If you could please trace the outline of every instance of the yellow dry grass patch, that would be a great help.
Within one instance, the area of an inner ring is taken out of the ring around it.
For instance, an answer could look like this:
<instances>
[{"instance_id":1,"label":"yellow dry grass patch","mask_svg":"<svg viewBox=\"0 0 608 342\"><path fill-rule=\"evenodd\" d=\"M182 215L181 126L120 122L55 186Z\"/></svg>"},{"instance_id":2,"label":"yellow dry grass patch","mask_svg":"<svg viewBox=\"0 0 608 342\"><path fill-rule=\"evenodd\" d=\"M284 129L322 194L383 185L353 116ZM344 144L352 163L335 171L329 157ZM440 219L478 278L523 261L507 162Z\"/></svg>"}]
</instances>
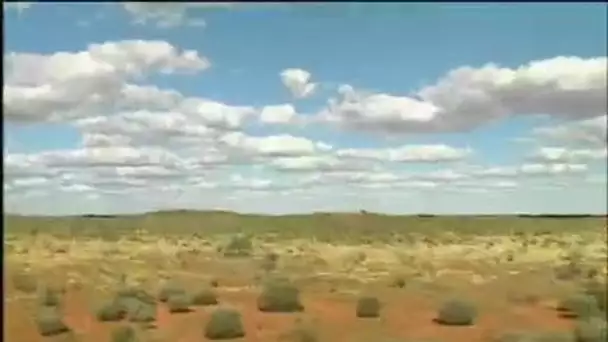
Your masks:
<instances>
[{"instance_id":1,"label":"yellow dry grass patch","mask_svg":"<svg viewBox=\"0 0 608 342\"><path fill-rule=\"evenodd\" d=\"M344 245L320 242L313 239L298 239L275 241L270 237L260 236L254 239L253 255L247 259L228 260L218 250L231 236L218 236L212 239L163 237L139 232L114 241L88 238L61 239L47 235L5 238L5 246L10 246L5 253L5 261L14 268L32 273L34 277L42 277L47 270L66 269L62 276L68 286L93 286L106 289L119 282L152 288L164 279L177 277L189 281L208 280L223 272L227 275L244 274L258 268L265 255L270 252L278 255L277 269L294 277L334 280L339 279L361 283L386 282L390 277L416 278L423 281L438 279L466 279L472 284L484 284L497 279L496 265L503 265L502 269L512 274L525 270L560 265L571 255L576 255L583 262L606 272L606 247L600 234L581 236L564 234L539 237L487 236L460 238L452 234L445 234L433 241L423 238L407 242Z\"/></svg>"}]
</instances>

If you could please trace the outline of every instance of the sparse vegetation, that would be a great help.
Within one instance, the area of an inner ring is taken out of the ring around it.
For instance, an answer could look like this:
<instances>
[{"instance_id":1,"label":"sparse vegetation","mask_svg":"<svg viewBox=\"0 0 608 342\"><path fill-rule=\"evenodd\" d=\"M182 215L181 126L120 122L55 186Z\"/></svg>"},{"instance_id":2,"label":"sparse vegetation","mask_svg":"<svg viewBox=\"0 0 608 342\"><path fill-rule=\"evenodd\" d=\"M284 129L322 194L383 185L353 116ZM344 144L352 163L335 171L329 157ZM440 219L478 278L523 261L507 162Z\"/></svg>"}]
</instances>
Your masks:
<instances>
[{"instance_id":1,"label":"sparse vegetation","mask_svg":"<svg viewBox=\"0 0 608 342\"><path fill-rule=\"evenodd\" d=\"M192 294L191 300L191 304L196 306L217 305L218 303L217 296L214 291L210 288L204 288Z\"/></svg>"},{"instance_id":2,"label":"sparse vegetation","mask_svg":"<svg viewBox=\"0 0 608 342\"><path fill-rule=\"evenodd\" d=\"M402 288L406 287L407 283L404 276L397 276L392 279L391 286L394 287L398 288Z\"/></svg>"},{"instance_id":3,"label":"sparse vegetation","mask_svg":"<svg viewBox=\"0 0 608 342\"><path fill-rule=\"evenodd\" d=\"M606 282L594 281L590 281L584 285L584 293L594 298L596 302L598 309L605 313L607 312L608 302L608 297L607 293L608 291Z\"/></svg>"},{"instance_id":4,"label":"sparse vegetation","mask_svg":"<svg viewBox=\"0 0 608 342\"><path fill-rule=\"evenodd\" d=\"M156 305L139 302L133 302L128 306L127 315L129 321L139 323L147 323L152 322L156 320Z\"/></svg>"},{"instance_id":5,"label":"sparse vegetation","mask_svg":"<svg viewBox=\"0 0 608 342\"><path fill-rule=\"evenodd\" d=\"M565 317L574 318L586 318L600 315L600 310L598 306L597 302L595 298L589 295L585 294L575 294L561 300L557 307L557 310L560 311L561 315Z\"/></svg>"},{"instance_id":6,"label":"sparse vegetation","mask_svg":"<svg viewBox=\"0 0 608 342\"><path fill-rule=\"evenodd\" d=\"M458 299L452 299L443 303L439 311L436 319L439 324L446 325L462 326L467 325L473 325L475 322L477 314L477 310L475 306L472 302Z\"/></svg>"},{"instance_id":7,"label":"sparse vegetation","mask_svg":"<svg viewBox=\"0 0 608 342\"><path fill-rule=\"evenodd\" d=\"M183 294L173 294L168 298L167 303L168 308L171 313L180 313L189 312L190 310L189 306L191 301L187 295Z\"/></svg>"},{"instance_id":8,"label":"sparse vegetation","mask_svg":"<svg viewBox=\"0 0 608 342\"><path fill-rule=\"evenodd\" d=\"M559 280L569 281L578 279L582 277L584 272L580 265L575 262L568 262L568 263L561 265L556 266L554 270L555 278Z\"/></svg>"},{"instance_id":9,"label":"sparse vegetation","mask_svg":"<svg viewBox=\"0 0 608 342\"><path fill-rule=\"evenodd\" d=\"M380 316L380 307L381 309L380 301L375 297L366 296L358 299L356 310L356 316L360 318L375 318Z\"/></svg>"},{"instance_id":10,"label":"sparse vegetation","mask_svg":"<svg viewBox=\"0 0 608 342\"><path fill-rule=\"evenodd\" d=\"M135 221L131 218L90 218L72 224L76 228L62 234L63 218L41 224L35 243L13 234L5 256L9 265L6 305L15 318L9 318L9 337L15 335L16 327L28 325L14 308L32 300L42 309L54 310L56 327L74 322L74 334L69 327L64 337L70 339L72 334L89 340L90 334L80 326L82 320L72 317L75 297L86 302L91 294L104 298L115 289L113 295L91 311L100 322L123 322L124 326L97 324L105 329L124 330L124 341L139 340L178 340L190 334L188 323L176 330L175 326L197 315L176 315L169 321L164 320L164 309L156 325L157 303L165 300L169 312L185 312L194 306L217 305L219 293L249 312L252 306L263 312L300 312L290 317L316 323L312 325L297 324L287 332L273 321L285 318L257 314L251 333L256 336L281 336L281 341L303 342L318 341L320 336L333 340L341 338L358 341L391 341L370 331L376 320L346 327L346 335L338 337L326 324L334 317L382 317L389 321L395 319L393 310L385 311L375 297L387 298L407 316L419 314L418 309L432 310L430 298L409 305L419 297L439 297L447 289L460 291L476 301L492 301L491 305L528 305L521 315L548 315L544 319L529 318L529 326L538 322L546 324L520 334L506 334L493 342L589 342L605 307L606 289L603 282L606 266L600 262L607 250L599 244L604 238L586 227L594 224L570 220L567 225L541 219L449 218L439 216L414 221L369 213L363 216L324 214L315 216L314 224L305 217L266 218L221 216L200 229L200 220L177 222L175 216ZM578 285L578 295L586 298L582 305L562 305L574 308L562 311L574 319L577 331L551 332L550 326L561 319L555 314L549 316L543 306ZM486 329L485 320L476 321L476 310L440 308L436 323L453 325L479 325L479 329ZM582 270L565 281L555 282L553 270L557 263ZM431 320L420 320L421 329L427 329L439 341L449 340L449 329L430 330ZM227 247L234 236L248 238L251 247ZM362 291L375 296L356 299L351 296ZM209 282L190 295L185 289L197 289L201 282ZM69 302L69 308L59 311L64 298ZM511 313L505 309L503 318L509 321ZM510 263L506 262L509 252L515 256ZM256 290L257 280L261 280L260 294ZM210 332L218 336L239 334ZM256 257L223 258L224 255ZM69 264L62 250L70 254ZM89 260L103 260L93 266ZM179 227L169 232L163 227ZM493 298L487 298L490 285ZM106 236L95 230L107 230ZM108 234L115 237L105 241ZM305 304L311 309L303 312ZM137 226L133 234L128 231Z\"/></svg>"},{"instance_id":11,"label":"sparse vegetation","mask_svg":"<svg viewBox=\"0 0 608 342\"><path fill-rule=\"evenodd\" d=\"M186 291L180 286L176 284L173 282L169 282L165 284L164 284L159 291L158 296L158 300L162 302L167 302L170 297L176 295L186 295Z\"/></svg>"},{"instance_id":12,"label":"sparse vegetation","mask_svg":"<svg viewBox=\"0 0 608 342\"><path fill-rule=\"evenodd\" d=\"M99 321L110 322L114 322L119 321L125 318L127 313L125 305L118 300L114 299L114 300L108 302L99 307L96 312L96 316Z\"/></svg>"},{"instance_id":13,"label":"sparse vegetation","mask_svg":"<svg viewBox=\"0 0 608 342\"><path fill-rule=\"evenodd\" d=\"M253 245L251 240L248 236L240 235L232 237L225 247L224 245L223 252L224 256L229 257L247 257L252 255L253 249Z\"/></svg>"},{"instance_id":14,"label":"sparse vegetation","mask_svg":"<svg viewBox=\"0 0 608 342\"><path fill-rule=\"evenodd\" d=\"M17 290L27 294L34 293L38 288L38 284L36 278L32 275L25 272L18 272L12 275L12 279L13 285Z\"/></svg>"},{"instance_id":15,"label":"sparse vegetation","mask_svg":"<svg viewBox=\"0 0 608 342\"><path fill-rule=\"evenodd\" d=\"M293 312L302 311L304 308L300 301L299 289L289 282L291 281L284 278L274 278L268 281L267 281L257 302L259 310L263 312Z\"/></svg>"},{"instance_id":16,"label":"sparse vegetation","mask_svg":"<svg viewBox=\"0 0 608 342\"><path fill-rule=\"evenodd\" d=\"M40 305L50 307L58 307L61 303L61 296L58 290L51 288L47 286L44 286L39 289L39 301Z\"/></svg>"},{"instance_id":17,"label":"sparse vegetation","mask_svg":"<svg viewBox=\"0 0 608 342\"><path fill-rule=\"evenodd\" d=\"M274 271L277 267L277 264L279 259L279 255L275 253L271 252L265 255L262 261L261 268L266 272L270 272Z\"/></svg>"},{"instance_id":18,"label":"sparse vegetation","mask_svg":"<svg viewBox=\"0 0 608 342\"><path fill-rule=\"evenodd\" d=\"M113 301L114 308L106 310L110 311L115 310L124 310L127 319L132 322L137 322L146 323L155 321L156 317L156 301L154 297L142 289L131 287L125 287L118 290Z\"/></svg>"},{"instance_id":19,"label":"sparse vegetation","mask_svg":"<svg viewBox=\"0 0 608 342\"><path fill-rule=\"evenodd\" d=\"M244 337L245 333L241 318L241 314L237 311L233 309L227 309L223 308L221 309L216 309L211 315L210 319L205 328L205 332L204 334L207 339L214 340L234 339Z\"/></svg>"},{"instance_id":20,"label":"sparse vegetation","mask_svg":"<svg viewBox=\"0 0 608 342\"><path fill-rule=\"evenodd\" d=\"M58 335L69 332L70 330L66 324L64 323L60 313L56 308L48 307L41 307L37 313L36 322L39 333L43 336L51 336Z\"/></svg>"},{"instance_id":21,"label":"sparse vegetation","mask_svg":"<svg viewBox=\"0 0 608 342\"><path fill-rule=\"evenodd\" d=\"M128 303L131 302L139 302L147 304L154 305L156 302L155 298L150 294L144 290L139 288L133 287L125 287L118 290L116 294L116 299L124 301Z\"/></svg>"}]
</instances>

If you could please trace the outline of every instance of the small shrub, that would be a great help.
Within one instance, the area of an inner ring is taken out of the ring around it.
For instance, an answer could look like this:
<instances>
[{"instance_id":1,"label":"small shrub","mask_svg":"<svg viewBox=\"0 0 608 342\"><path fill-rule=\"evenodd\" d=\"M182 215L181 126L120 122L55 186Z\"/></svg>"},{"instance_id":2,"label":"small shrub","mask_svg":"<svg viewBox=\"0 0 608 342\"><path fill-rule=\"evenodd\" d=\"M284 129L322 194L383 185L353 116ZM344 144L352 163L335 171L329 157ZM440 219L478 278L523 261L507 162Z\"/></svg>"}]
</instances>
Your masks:
<instances>
[{"instance_id":1,"label":"small shrub","mask_svg":"<svg viewBox=\"0 0 608 342\"><path fill-rule=\"evenodd\" d=\"M123 287L118 290L116 294L116 299L119 300L128 302L129 301L134 301L147 304L154 305L156 302L156 298L142 289L134 287Z\"/></svg>"},{"instance_id":2,"label":"small shrub","mask_svg":"<svg viewBox=\"0 0 608 342\"><path fill-rule=\"evenodd\" d=\"M103 304L96 312L96 316L99 321L106 322L115 322L124 319L127 313L124 305L120 301L115 299L108 303Z\"/></svg>"},{"instance_id":3,"label":"small shrub","mask_svg":"<svg viewBox=\"0 0 608 342\"><path fill-rule=\"evenodd\" d=\"M582 277L584 271L578 263L574 262L569 262L558 266L554 268L554 274L555 278L559 280L566 281L576 279Z\"/></svg>"},{"instance_id":4,"label":"small shrub","mask_svg":"<svg viewBox=\"0 0 608 342\"><path fill-rule=\"evenodd\" d=\"M295 312L302 311L303 307L300 301L299 290L286 279L272 279L265 285L261 294L257 301L258 309L263 312Z\"/></svg>"},{"instance_id":5,"label":"small shrub","mask_svg":"<svg viewBox=\"0 0 608 342\"><path fill-rule=\"evenodd\" d=\"M446 325L456 325L461 326L474 324L477 314L476 308L471 302L456 299L452 299L444 303L440 309L436 320L439 324Z\"/></svg>"},{"instance_id":6,"label":"small shrub","mask_svg":"<svg viewBox=\"0 0 608 342\"><path fill-rule=\"evenodd\" d=\"M71 330L64 323L60 314L55 308L47 307L42 307L38 313L36 320L37 327L40 335L45 336L53 336L58 335L69 332Z\"/></svg>"},{"instance_id":7,"label":"small shrub","mask_svg":"<svg viewBox=\"0 0 608 342\"><path fill-rule=\"evenodd\" d=\"M563 317L572 318L584 318L596 316L600 316L600 310L598 306L595 298L589 295L583 294L578 294L570 296L564 299L558 304L557 309Z\"/></svg>"},{"instance_id":8,"label":"small shrub","mask_svg":"<svg viewBox=\"0 0 608 342\"><path fill-rule=\"evenodd\" d=\"M577 323L574 329L575 342L603 342L608 341L608 329L606 321L604 319L597 317L588 319L582 320Z\"/></svg>"},{"instance_id":9,"label":"small shrub","mask_svg":"<svg viewBox=\"0 0 608 342\"><path fill-rule=\"evenodd\" d=\"M367 260L367 254L363 251L359 251L353 256L353 260L352 260L354 265L359 265L363 263Z\"/></svg>"},{"instance_id":10,"label":"small shrub","mask_svg":"<svg viewBox=\"0 0 608 342\"><path fill-rule=\"evenodd\" d=\"M245 333L240 314L238 311L231 309L216 309L211 315L210 319L205 328L205 337L212 340L233 339L244 337Z\"/></svg>"},{"instance_id":11,"label":"small shrub","mask_svg":"<svg viewBox=\"0 0 608 342\"><path fill-rule=\"evenodd\" d=\"M169 298L170 296L177 295L185 295L186 291L181 287L173 283L168 283L161 287L158 294L158 299L162 302L166 302Z\"/></svg>"},{"instance_id":12,"label":"small shrub","mask_svg":"<svg viewBox=\"0 0 608 342\"><path fill-rule=\"evenodd\" d=\"M374 297L363 297L358 300L356 310L356 316L360 318L374 318L380 316L380 309L381 305L378 299Z\"/></svg>"},{"instance_id":13,"label":"small shrub","mask_svg":"<svg viewBox=\"0 0 608 342\"><path fill-rule=\"evenodd\" d=\"M156 321L156 305L153 305L140 302L130 302L127 308L127 316L129 321L139 323L148 323Z\"/></svg>"},{"instance_id":14,"label":"small shrub","mask_svg":"<svg viewBox=\"0 0 608 342\"><path fill-rule=\"evenodd\" d=\"M244 257L251 256L253 252L253 245L251 239L245 236L239 235L234 237L233 237L223 249L223 255L227 257Z\"/></svg>"},{"instance_id":15,"label":"small shrub","mask_svg":"<svg viewBox=\"0 0 608 342\"><path fill-rule=\"evenodd\" d=\"M172 294L167 301L168 310L172 313L179 313L190 312L189 305L191 301L186 295L182 294Z\"/></svg>"},{"instance_id":16,"label":"small shrub","mask_svg":"<svg viewBox=\"0 0 608 342\"><path fill-rule=\"evenodd\" d=\"M156 301L154 297L142 289L134 287L125 287L118 290L116 294L115 301L124 308L128 321L145 323L155 321L156 317Z\"/></svg>"},{"instance_id":17,"label":"small shrub","mask_svg":"<svg viewBox=\"0 0 608 342\"><path fill-rule=\"evenodd\" d=\"M48 307L58 307L61 303L61 297L58 291L54 289L45 286L40 289L38 296L40 305Z\"/></svg>"},{"instance_id":18,"label":"small shrub","mask_svg":"<svg viewBox=\"0 0 608 342\"><path fill-rule=\"evenodd\" d=\"M35 293L38 288L38 283L35 277L30 274L24 272L20 272L12 275L12 282L16 290L24 293L29 294Z\"/></svg>"},{"instance_id":19,"label":"small shrub","mask_svg":"<svg viewBox=\"0 0 608 342\"><path fill-rule=\"evenodd\" d=\"M217 297L214 291L210 289L202 289L197 292L196 292L192 295L191 302L192 305L202 306L211 305L217 305L218 303Z\"/></svg>"},{"instance_id":20,"label":"small shrub","mask_svg":"<svg viewBox=\"0 0 608 342\"><path fill-rule=\"evenodd\" d=\"M267 254L266 254L263 259L261 265L262 270L266 272L270 272L274 271L277 267L279 256L278 254L272 252Z\"/></svg>"},{"instance_id":21,"label":"small shrub","mask_svg":"<svg viewBox=\"0 0 608 342\"><path fill-rule=\"evenodd\" d=\"M111 340L113 342L137 342L138 340L137 335L134 328L130 326L118 326L112 331Z\"/></svg>"},{"instance_id":22,"label":"small shrub","mask_svg":"<svg viewBox=\"0 0 608 342\"><path fill-rule=\"evenodd\" d=\"M401 275L399 275L392 278L390 285L391 287L400 288L405 288L407 284L405 277Z\"/></svg>"},{"instance_id":23,"label":"small shrub","mask_svg":"<svg viewBox=\"0 0 608 342\"><path fill-rule=\"evenodd\" d=\"M598 268L591 267L586 270L586 277L589 279L594 279L599 276L601 272Z\"/></svg>"},{"instance_id":24,"label":"small shrub","mask_svg":"<svg viewBox=\"0 0 608 342\"><path fill-rule=\"evenodd\" d=\"M593 297L596 301L599 310L606 313L608 305L607 284L597 281L592 281L584 285L585 291L586 294Z\"/></svg>"}]
</instances>

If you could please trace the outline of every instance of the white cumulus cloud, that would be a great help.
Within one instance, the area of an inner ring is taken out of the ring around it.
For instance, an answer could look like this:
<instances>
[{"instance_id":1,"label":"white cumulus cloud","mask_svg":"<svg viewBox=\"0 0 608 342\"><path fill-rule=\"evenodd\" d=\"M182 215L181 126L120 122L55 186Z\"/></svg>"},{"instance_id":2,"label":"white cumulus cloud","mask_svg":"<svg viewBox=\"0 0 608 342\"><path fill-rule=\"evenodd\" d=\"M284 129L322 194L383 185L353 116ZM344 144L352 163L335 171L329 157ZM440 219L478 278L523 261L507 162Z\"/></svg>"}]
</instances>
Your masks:
<instances>
[{"instance_id":1,"label":"white cumulus cloud","mask_svg":"<svg viewBox=\"0 0 608 342\"><path fill-rule=\"evenodd\" d=\"M377 149L345 149L337 151L337 155L341 157L352 158L371 159L394 162L439 162L458 161L463 159L472 154L471 149L465 148L466 149L452 147L442 144L436 145L407 145L393 148Z\"/></svg>"},{"instance_id":2,"label":"white cumulus cloud","mask_svg":"<svg viewBox=\"0 0 608 342\"><path fill-rule=\"evenodd\" d=\"M78 52L59 52L48 55L29 53L10 53L4 57L5 67L3 110L5 119L17 121L32 121L65 120L89 115L93 112L99 112L123 104L142 104L142 97L153 99L150 103L156 107L159 100L155 97L160 91L154 88L138 89L135 85L130 85L126 82L151 72L172 73L182 71L194 72L203 70L209 66L209 62L196 51L188 50L181 51L169 43L161 41L125 40L125 41L90 44L86 50ZM160 102L171 102L175 94L168 92L160 96Z\"/></svg>"},{"instance_id":3,"label":"white cumulus cloud","mask_svg":"<svg viewBox=\"0 0 608 342\"><path fill-rule=\"evenodd\" d=\"M533 115L542 114L565 119L592 119L607 113L607 57L588 58L570 57L556 57L551 59L534 61L516 68L505 68L491 63L479 68L463 67L451 71L432 85L427 86L410 95L402 96L387 94L367 94L356 90L349 86L341 87L340 98L330 100L328 106L317 114L316 121L327 122L351 129L393 133L448 132L470 130L484 124L518 115Z\"/></svg>"},{"instance_id":4,"label":"white cumulus cloud","mask_svg":"<svg viewBox=\"0 0 608 342\"><path fill-rule=\"evenodd\" d=\"M311 73L305 70L296 68L289 68L291 69L286 69L281 72L280 75L281 80L284 85L291 93L295 98L299 99L308 97L312 95L317 88L317 84L311 82Z\"/></svg>"}]
</instances>

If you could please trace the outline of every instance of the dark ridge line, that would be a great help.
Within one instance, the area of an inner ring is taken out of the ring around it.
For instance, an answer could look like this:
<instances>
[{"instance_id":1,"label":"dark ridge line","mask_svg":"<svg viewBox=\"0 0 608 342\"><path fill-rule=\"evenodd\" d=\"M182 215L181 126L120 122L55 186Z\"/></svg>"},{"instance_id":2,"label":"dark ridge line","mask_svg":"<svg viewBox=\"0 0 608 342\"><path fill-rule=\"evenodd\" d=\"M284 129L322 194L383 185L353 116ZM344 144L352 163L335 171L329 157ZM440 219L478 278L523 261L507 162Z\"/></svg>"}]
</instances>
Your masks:
<instances>
[{"instance_id":1,"label":"dark ridge line","mask_svg":"<svg viewBox=\"0 0 608 342\"><path fill-rule=\"evenodd\" d=\"M155 215L178 215L191 214L206 215L219 214L249 217L253 216L258 217L279 217L309 216L354 215L369 216L408 217L414 217L424 219L429 219L447 217L476 218L512 218L535 219L571 219L594 218L608 218L608 214L557 214L553 213L531 214L514 213L510 214L437 214L428 213L408 214L390 214L378 213L362 210L355 212L319 212L275 215L269 214L247 213L241 213L232 211L176 210L162 210L156 211L137 213L113 214L97 214L91 213L76 215L63 215L59 216L49 215L31 215L3 213L3 217L42 218L53 218L57 219L64 218L107 219L113 219L140 216Z\"/></svg>"}]
</instances>

